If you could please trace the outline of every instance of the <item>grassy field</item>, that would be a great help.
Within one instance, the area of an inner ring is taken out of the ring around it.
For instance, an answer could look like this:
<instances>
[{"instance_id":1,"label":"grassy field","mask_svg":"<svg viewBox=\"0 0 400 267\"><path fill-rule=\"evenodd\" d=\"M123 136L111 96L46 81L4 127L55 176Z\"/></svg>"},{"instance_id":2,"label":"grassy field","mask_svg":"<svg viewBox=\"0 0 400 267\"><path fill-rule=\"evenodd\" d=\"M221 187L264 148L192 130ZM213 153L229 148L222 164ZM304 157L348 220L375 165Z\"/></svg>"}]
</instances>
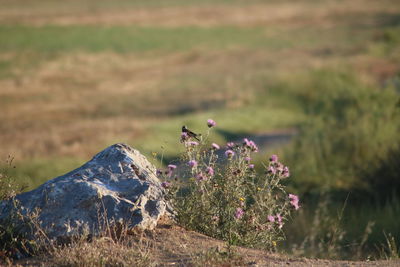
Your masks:
<instances>
[{"instance_id":1,"label":"grassy field","mask_svg":"<svg viewBox=\"0 0 400 267\"><path fill-rule=\"evenodd\" d=\"M169 158L176 156L180 126L184 124L199 131L208 117L216 120L220 130L215 138L221 144L230 136L257 135L276 132L299 132L294 142L284 147L264 148L259 159L265 159L268 153L279 153L290 166L293 174L292 190L304 196L304 213L293 220L298 227L287 228L290 244L299 244L313 234L322 241L331 230L320 225L321 233L309 233L307 219L316 218L311 212L321 201L320 191L327 191L330 196L329 215L333 221L350 191L344 217L337 222L347 234L344 239L335 241L336 251L346 250L349 243L361 241L368 222L376 222L363 248L362 258L374 253L374 246L385 242L384 232L393 234L399 243L400 233L397 224L400 212L398 194L399 137L400 39L400 4L395 0L316 1L312 0L286 1L234 0L201 1L197 0L102 1L0 0L0 160L13 155L16 168L8 171L30 190L48 179L64 173L87 161L93 154L116 142L126 142L150 157L153 152L163 153ZM339 257L322 250L314 256ZM313 256L309 251L300 251L296 252Z\"/></svg>"}]
</instances>

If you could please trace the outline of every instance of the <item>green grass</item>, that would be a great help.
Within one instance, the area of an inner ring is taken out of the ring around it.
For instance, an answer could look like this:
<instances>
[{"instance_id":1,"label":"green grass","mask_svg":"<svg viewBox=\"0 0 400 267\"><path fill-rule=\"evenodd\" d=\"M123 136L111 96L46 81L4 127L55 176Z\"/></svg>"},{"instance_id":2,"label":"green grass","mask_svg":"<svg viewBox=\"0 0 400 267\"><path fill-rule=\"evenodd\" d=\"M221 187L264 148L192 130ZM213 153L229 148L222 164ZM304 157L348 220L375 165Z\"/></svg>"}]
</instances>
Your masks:
<instances>
[{"instance_id":1,"label":"green grass","mask_svg":"<svg viewBox=\"0 0 400 267\"><path fill-rule=\"evenodd\" d=\"M85 162L90 159L85 160L81 160L76 158L63 158L51 159L48 158L44 159L36 159L28 161L21 162L15 161L12 167L3 165L4 166L0 166L3 171L1 172L6 174L13 179L14 182L24 187L26 192L27 191L34 189L42 184L48 180L64 174L72 170L81 166Z\"/></svg>"},{"instance_id":2,"label":"green grass","mask_svg":"<svg viewBox=\"0 0 400 267\"><path fill-rule=\"evenodd\" d=\"M120 53L143 52L158 50L162 52L185 51L195 48L212 49L255 48L272 50L290 48L304 49L318 47L334 48L338 50L362 45L364 41L372 36L373 28L363 28L344 26L339 26L328 29L303 27L302 26L289 28L282 26L272 26L267 28L257 27L218 26L207 28L192 26L166 27L112 26L87 26L83 25L73 26L60 26L50 25L37 27L10 25L1 25L0 30L0 51L6 52L13 51L34 51L38 53L55 53L77 51L95 52L104 51L112 51ZM387 33L388 41L392 47L397 43L395 36L396 29ZM319 36L318 41L311 37Z\"/></svg>"},{"instance_id":3,"label":"green grass","mask_svg":"<svg viewBox=\"0 0 400 267\"><path fill-rule=\"evenodd\" d=\"M101 148L120 141L127 142L149 157L155 151L171 160L178 154L179 132L183 124L196 131L203 129L208 118L216 119L218 127L213 141L224 145L229 135L250 135L280 129L298 127L300 132L293 145L274 150L289 166L293 175L289 185L293 191L304 195L304 209L303 226L287 232L298 240L303 240L315 207L312 201L316 193L327 188L335 196L329 215L334 218L348 190L357 197L349 200L342 227L349 235L342 245L359 239L368 220L377 222L368 242L369 250L384 239L383 230L399 239L397 223L399 200L392 200L392 190L398 188L399 122L399 110L396 105L399 100L400 25L398 15L393 12L358 9L354 6L354 13L341 12L338 4L332 9L323 1L304 0L295 3L309 8L326 8L327 16L319 18L314 22L308 20L305 13L283 21L278 20L261 25L232 26L222 23L207 27L184 25L166 27L162 26L84 25L75 20L74 26L46 25L39 26L19 23L17 16L0 24L0 81L4 91L0 97L2 123L0 128L6 137L19 135L14 149L24 150L24 140L42 143L41 151L25 151L23 155L37 155L36 159L17 162L9 174L32 189L47 180L72 170L91 158L84 146ZM145 8L156 12L165 7L246 6L259 3L279 5L283 1L239 0L178 0L66 1L3 1L0 5L6 9L23 11L34 17L78 14ZM70 155L77 150L67 150L77 140L79 145L79 158L53 157L63 145L63 153ZM81 63L97 75L76 75L83 69L70 67ZM119 94L119 89L137 83L139 88ZM98 62L115 66L105 70L94 65ZM141 126L136 134L129 125L131 121ZM358 205L370 197L374 198L371 205ZM156 82L148 87L139 84L148 80ZM394 1L385 1L382 5L395 7ZM138 61L137 65L129 65L123 61ZM20 114L18 118L8 119L12 114ZM51 134L41 133L42 129L49 129ZM46 109L50 104L60 109ZM93 60L96 56L103 57L100 61ZM86 128L81 125L95 121ZM259 157L267 156L264 151Z\"/></svg>"},{"instance_id":4,"label":"green grass","mask_svg":"<svg viewBox=\"0 0 400 267\"><path fill-rule=\"evenodd\" d=\"M235 27L215 27L208 29L196 27L183 27L173 28L151 27L119 26L47 26L39 27L17 26L0 26L0 38L2 41L0 44L0 51L6 52L11 51L34 51L40 53L53 53L77 51L95 52L104 51L112 51L120 53L137 52L145 52L157 50L166 52L179 51L183 51L195 48L214 49L244 47L275 47L277 48L286 47L291 43L286 41L281 42L274 39L269 39L264 34L261 28L244 29Z\"/></svg>"}]
</instances>

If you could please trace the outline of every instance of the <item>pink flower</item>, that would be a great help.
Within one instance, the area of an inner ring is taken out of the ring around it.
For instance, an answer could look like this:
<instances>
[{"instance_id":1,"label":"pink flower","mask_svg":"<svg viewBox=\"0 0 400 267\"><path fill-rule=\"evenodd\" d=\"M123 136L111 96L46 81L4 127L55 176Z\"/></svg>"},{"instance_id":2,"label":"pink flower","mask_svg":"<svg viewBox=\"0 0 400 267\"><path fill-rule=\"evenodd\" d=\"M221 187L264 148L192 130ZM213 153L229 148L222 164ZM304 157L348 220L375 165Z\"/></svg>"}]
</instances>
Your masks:
<instances>
[{"instance_id":1,"label":"pink flower","mask_svg":"<svg viewBox=\"0 0 400 267\"><path fill-rule=\"evenodd\" d=\"M285 166L282 172L282 177L285 178L289 177L290 175L289 168L286 166Z\"/></svg>"},{"instance_id":2,"label":"pink flower","mask_svg":"<svg viewBox=\"0 0 400 267\"><path fill-rule=\"evenodd\" d=\"M275 222L275 217L271 215L268 215L267 217L269 222L273 222L271 223Z\"/></svg>"},{"instance_id":3,"label":"pink flower","mask_svg":"<svg viewBox=\"0 0 400 267\"><path fill-rule=\"evenodd\" d=\"M197 164L197 161L193 160L190 160L188 163L189 166L193 168L197 166L198 162Z\"/></svg>"},{"instance_id":4,"label":"pink flower","mask_svg":"<svg viewBox=\"0 0 400 267\"><path fill-rule=\"evenodd\" d=\"M192 146L197 146L198 144L198 142L194 141L191 141L187 142L187 145Z\"/></svg>"},{"instance_id":5,"label":"pink flower","mask_svg":"<svg viewBox=\"0 0 400 267\"><path fill-rule=\"evenodd\" d=\"M170 187L171 183L166 181L165 181L161 183L161 185L163 188L167 188Z\"/></svg>"},{"instance_id":6,"label":"pink flower","mask_svg":"<svg viewBox=\"0 0 400 267\"><path fill-rule=\"evenodd\" d=\"M271 155L270 160L269 158L270 162L277 162L278 160L278 156L274 154L275 155Z\"/></svg>"},{"instance_id":7,"label":"pink flower","mask_svg":"<svg viewBox=\"0 0 400 267\"><path fill-rule=\"evenodd\" d=\"M253 164L249 164L248 167L250 169L254 169L255 165Z\"/></svg>"},{"instance_id":8,"label":"pink flower","mask_svg":"<svg viewBox=\"0 0 400 267\"><path fill-rule=\"evenodd\" d=\"M206 173L207 174L210 176L213 176L214 174L214 169L213 168L209 166L208 168L207 166Z\"/></svg>"},{"instance_id":9,"label":"pink flower","mask_svg":"<svg viewBox=\"0 0 400 267\"><path fill-rule=\"evenodd\" d=\"M176 169L177 167L177 166L173 164L169 164L168 167L169 170L172 171Z\"/></svg>"},{"instance_id":10,"label":"pink flower","mask_svg":"<svg viewBox=\"0 0 400 267\"><path fill-rule=\"evenodd\" d=\"M242 208L237 208L235 212L235 215L234 215L236 219L240 219L244 214L244 212Z\"/></svg>"},{"instance_id":11,"label":"pink flower","mask_svg":"<svg viewBox=\"0 0 400 267\"><path fill-rule=\"evenodd\" d=\"M197 173L195 176L196 180L199 181L206 180L206 177L202 174L204 173L199 172L201 173Z\"/></svg>"},{"instance_id":12,"label":"pink flower","mask_svg":"<svg viewBox=\"0 0 400 267\"><path fill-rule=\"evenodd\" d=\"M251 158L250 157L245 157L244 159L246 163L247 161L247 163L251 161Z\"/></svg>"},{"instance_id":13,"label":"pink flower","mask_svg":"<svg viewBox=\"0 0 400 267\"><path fill-rule=\"evenodd\" d=\"M294 210L298 210L300 206L299 205L299 198L298 196L293 194L289 194L290 204L296 209Z\"/></svg>"},{"instance_id":14,"label":"pink flower","mask_svg":"<svg viewBox=\"0 0 400 267\"><path fill-rule=\"evenodd\" d=\"M246 138L245 137L243 141L245 142L243 144L247 147L251 149L251 151L256 152L258 152L258 148L256 144L255 145L254 141L249 140Z\"/></svg>"},{"instance_id":15,"label":"pink flower","mask_svg":"<svg viewBox=\"0 0 400 267\"><path fill-rule=\"evenodd\" d=\"M267 172L268 170L268 173L275 175L276 174L276 170L273 166L269 166Z\"/></svg>"},{"instance_id":16,"label":"pink flower","mask_svg":"<svg viewBox=\"0 0 400 267\"><path fill-rule=\"evenodd\" d=\"M229 158L233 157L235 153L235 152L231 150L227 150L225 153L225 156Z\"/></svg>"},{"instance_id":17,"label":"pink flower","mask_svg":"<svg viewBox=\"0 0 400 267\"><path fill-rule=\"evenodd\" d=\"M228 149L232 149L235 145L233 142L228 142L226 145L226 146Z\"/></svg>"},{"instance_id":18,"label":"pink flower","mask_svg":"<svg viewBox=\"0 0 400 267\"><path fill-rule=\"evenodd\" d=\"M214 120L210 119L208 119L207 122L207 126L210 128L216 126L216 122Z\"/></svg>"},{"instance_id":19,"label":"pink flower","mask_svg":"<svg viewBox=\"0 0 400 267\"><path fill-rule=\"evenodd\" d=\"M219 148L220 150L220 146L218 144L214 143L212 143L212 149L218 150Z\"/></svg>"},{"instance_id":20,"label":"pink flower","mask_svg":"<svg viewBox=\"0 0 400 267\"><path fill-rule=\"evenodd\" d=\"M282 216L279 214L277 214L276 217L279 225L279 229L281 229L283 227L283 223Z\"/></svg>"},{"instance_id":21,"label":"pink flower","mask_svg":"<svg viewBox=\"0 0 400 267\"><path fill-rule=\"evenodd\" d=\"M182 132L181 135L181 142L183 142L189 139L189 137L187 133L186 132Z\"/></svg>"}]
</instances>

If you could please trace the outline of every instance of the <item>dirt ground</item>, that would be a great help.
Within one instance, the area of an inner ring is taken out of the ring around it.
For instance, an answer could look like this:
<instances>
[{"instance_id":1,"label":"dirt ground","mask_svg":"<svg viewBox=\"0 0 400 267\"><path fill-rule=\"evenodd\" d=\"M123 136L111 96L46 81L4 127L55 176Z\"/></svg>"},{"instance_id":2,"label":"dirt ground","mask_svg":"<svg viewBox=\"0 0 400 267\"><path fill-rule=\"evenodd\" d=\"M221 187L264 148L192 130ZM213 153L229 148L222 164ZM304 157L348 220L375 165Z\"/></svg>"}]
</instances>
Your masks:
<instances>
[{"instance_id":1,"label":"dirt ground","mask_svg":"<svg viewBox=\"0 0 400 267\"><path fill-rule=\"evenodd\" d=\"M233 248L233 255L230 259L225 255L227 250L223 242L196 232L186 230L168 221L164 221L153 231L144 233L138 238L142 252L148 256L152 266L225 266L223 267L233 266L332 266L400 266L400 260L359 261L350 261L298 258L282 254L268 252L261 250L238 247ZM22 260L14 263L14 266L58 266L57 262L50 258L43 259L35 258ZM86 264L76 266L89 266Z\"/></svg>"},{"instance_id":2,"label":"dirt ground","mask_svg":"<svg viewBox=\"0 0 400 267\"><path fill-rule=\"evenodd\" d=\"M157 250L151 252L161 264L158 266L183 266L192 265L193 258L201 252L207 252L215 250L224 250L224 242L206 236L193 231L188 231L178 226L168 223L164 223L157 228L154 234L154 238ZM220 263L216 266L233 266L237 264L239 266L400 266L400 260L386 261L337 261L318 259L296 258L282 254L270 253L261 250L236 247L237 263Z\"/></svg>"}]
</instances>

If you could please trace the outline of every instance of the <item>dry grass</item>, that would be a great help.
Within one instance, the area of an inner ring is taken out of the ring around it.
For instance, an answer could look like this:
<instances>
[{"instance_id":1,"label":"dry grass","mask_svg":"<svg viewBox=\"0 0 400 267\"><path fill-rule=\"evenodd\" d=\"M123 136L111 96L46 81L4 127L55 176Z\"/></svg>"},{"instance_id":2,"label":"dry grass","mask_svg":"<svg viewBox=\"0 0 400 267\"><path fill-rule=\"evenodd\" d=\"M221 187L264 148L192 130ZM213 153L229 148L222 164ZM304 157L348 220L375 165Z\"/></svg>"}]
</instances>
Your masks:
<instances>
[{"instance_id":1,"label":"dry grass","mask_svg":"<svg viewBox=\"0 0 400 267\"><path fill-rule=\"evenodd\" d=\"M296 258L276 253L268 253L264 251L239 247L235 247L232 254L228 254L223 242L192 231L188 231L167 221L162 223L153 232L139 233L117 242L109 238L101 238L88 242L82 240L64 248L58 248L50 254L46 254L37 257L13 262L14 266L283 266L398 266L399 261L394 260L388 261L336 261L300 258Z\"/></svg>"},{"instance_id":2,"label":"dry grass","mask_svg":"<svg viewBox=\"0 0 400 267\"><path fill-rule=\"evenodd\" d=\"M395 7L399 7L392 1L385 1L357 0L344 4L339 1L326 1L322 3L305 0L307 1L270 1L262 3L258 1L251 1L246 4L204 4L200 5L195 3L187 6L164 6L160 3L158 8L132 5L129 9L124 6L103 6L90 1L78 4L73 1L66 5L50 6L46 3L23 7L16 4L8 4L0 12L0 23L19 23L38 26L47 24L66 25L133 25L148 26L161 25L165 27L176 27L184 25L207 27L222 25L255 26L288 25L312 25L323 23L324 26L336 25L346 23L346 20L338 20L338 18L356 16L361 20L378 13L397 14Z\"/></svg>"},{"instance_id":3,"label":"dry grass","mask_svg":"<svg viewBox=\"0 0 400 267\"><path fill-rule=\"evenodd\" d=\"M226 52L192 52L171 54L157 58L145 58L132 55L121 55L113 53L83 54L68 54L43 64L29 74L15 79L0 80L0 97L6 100L2 104L0 119L2 121L0 139L2 146L0 157L4 158L10 153L19 160L53 155L87 157L111 142L118 141L131 142L144 136L151 125L168 116L212 108L239 108L253 102L256 98L257 90L261 90L264 85L256 80L272 74L281 75L288 72L295 72L303 68L315 69L319 67L334 66L344 58L336 55L321 57L311 51L289 49L272 53L258 50L247 50ZM372 65L378 78L397 71L398 66L393 63L366 57L347 57L348 61L360 69L360 73L371 73ZM372 76L365 75L367 80ZM293 58L297 60L284 60Z\"/></svg>"},{"instance_id":4,"label":"dry grass","mask_svg":"<svg viewBox=\"0 0 400 267\"><path fill-rule=\"evenodd\" d=\"M345 4L341 1L334 0L319 2L306 0L298 1L265 1L202 3L192 1L185 3L177 1L170 4L154 1L149 5L141 4L137 1L122 1L118 4L105 1L79 1L73 0L57 4L52 1L12 1L0 0L0 25L91 25L108 26L134 25L174 28L193 26L204 28L204 32L223 26L243 28L243 34L255 28L263 35L247 36L255 39L256 45L235 43L237 36L227 36L227 45L219 47L195 44L181 51L129 51L125 53L113 52L107 49L91 51L63 50L54 54L42 54L31 49L0 51L0 66L10 64L8 71L0 80L0 159L12 154L19 161L35 158L47 158L68 156L86 158L110 143L121 141L140 145L147 140L152 140L154 127L167 119L184 120L183 115L200 113L206 111L214 115L225 108L233 111L250 106L260 100L260 93L268 92L271 81L279 77L290 80L296 72L318 68L347 69L355 70L370 83L378 83L399 71L397 59L381 57L370 54L368 44L375 27L395 19L400 7L395 1L356 0ZM259 127L270 128L267 122L260 120ZM255 118L266 111L261 109L254 113ZM211 40L215 35L203 35ZM284 123L280 127L289 127Z\"/></svg>"}]
</instances>

